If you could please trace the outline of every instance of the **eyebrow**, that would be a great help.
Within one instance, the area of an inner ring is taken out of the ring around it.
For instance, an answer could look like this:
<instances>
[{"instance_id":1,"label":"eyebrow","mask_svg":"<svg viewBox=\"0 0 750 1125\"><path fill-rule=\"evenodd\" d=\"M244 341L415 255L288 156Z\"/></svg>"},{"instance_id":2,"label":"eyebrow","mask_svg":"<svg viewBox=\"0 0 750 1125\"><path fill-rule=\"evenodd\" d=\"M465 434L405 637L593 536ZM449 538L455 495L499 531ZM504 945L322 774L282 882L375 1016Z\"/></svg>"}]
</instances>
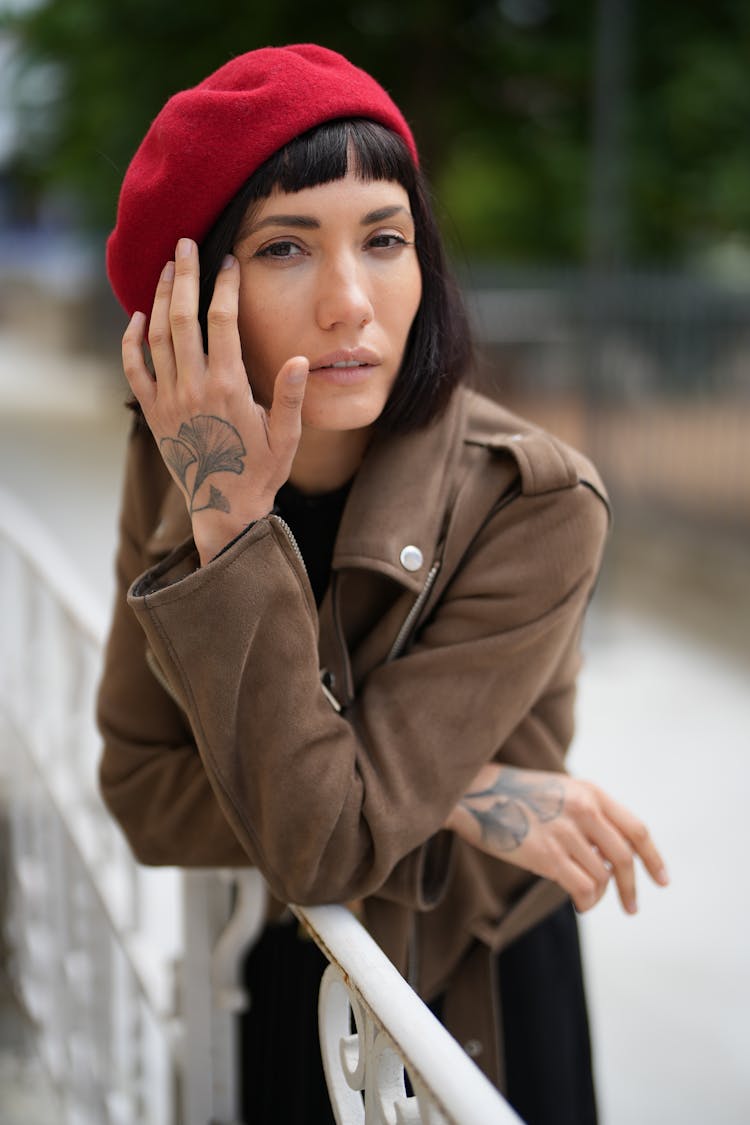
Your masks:
<instances>
[{"instance_id":1,"label":"eyebrow","mask_svg":"<svg viewBox=\"0 0 750 1125\"><path fill-rule=\"evenodd\" d=\"M289 214L278 214L268 216L253 224L242 237L247 237L259 230L269 227L292 227L300 229L320 229L321 225L320 221L312 216ZM402 213L410 219L412 218L410 211L402 205L392 205L370 211L364 215L360 221L360 226L368 226L388 219Z\"/></svg>"}]
</instances>

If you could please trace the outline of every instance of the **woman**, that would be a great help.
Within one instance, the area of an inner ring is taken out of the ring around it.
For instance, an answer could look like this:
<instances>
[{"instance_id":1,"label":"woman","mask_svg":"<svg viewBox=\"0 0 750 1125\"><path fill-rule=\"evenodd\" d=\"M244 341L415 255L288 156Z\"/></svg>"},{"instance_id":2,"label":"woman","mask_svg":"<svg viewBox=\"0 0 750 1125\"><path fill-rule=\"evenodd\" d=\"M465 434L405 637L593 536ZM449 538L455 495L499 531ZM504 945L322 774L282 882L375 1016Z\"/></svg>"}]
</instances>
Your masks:
<instances>
[{"instance_id":1,"label":"woman","mask_svg":"<svg viewBox=\"0 0 750 1125\"><path fill-rule=\"evenodd\" d=\"M459 298L450 283L408 125L380 85L335 53L307 45L250 52L166 103L128 169L108 250L109 277L131 320L122 342L125 372L142 416L129 445L118 563L119 592L99 700L102 794L145 863L259 866L279 904L247 966L253 1004L245 1029L255 1120L324 1121L328 1111L311 1028L321 959L283 915L283 903L355 902L374 937L529 1121L591 1121L595 1114L575 922L565 894L582 910L596 903L613 876L626 909L635 910L634 855L663 883L662 862L642 824L598 789L561 772L570 735L581 620L596 577L607 524L606 500L595 470L579 455L459 385L469 363L469 338ZM292 1032L298 1032L295 1084L273 1071L275 1037L283 1043L284 1075ZM299 999L300 1025L280 1027L277 985ZM263 1077L269 1102L258 1104Z\"/></svg>"}]
</instances>

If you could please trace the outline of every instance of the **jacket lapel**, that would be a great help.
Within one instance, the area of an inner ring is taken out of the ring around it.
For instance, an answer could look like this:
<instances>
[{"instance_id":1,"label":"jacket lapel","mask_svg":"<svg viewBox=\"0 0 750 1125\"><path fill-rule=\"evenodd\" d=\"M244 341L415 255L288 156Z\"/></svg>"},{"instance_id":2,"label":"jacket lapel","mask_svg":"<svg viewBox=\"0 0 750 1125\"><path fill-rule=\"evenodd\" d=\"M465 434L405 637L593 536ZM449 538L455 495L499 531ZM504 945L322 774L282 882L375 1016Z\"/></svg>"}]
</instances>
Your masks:
<instances>
[{"instance_id":1,"label":"jacket lapel","mask_svg":"<svg viewBox=\"0 0 750 1125\"><path fill-rule=\"evenodd\" d=\"M439 549L454 490L462 444L466 398L458 392L443 415L432 426L412 434L375 437L349 493L335 545L330 588L320 608L320 659L339 701L345 706L352 700L357 684L375 667L385 661L398 633L428 580Z\"/></svg>"},{"instance_id":2,"label":"jacket lapel","mask_svg":"<svg viewBox=\"0 0 750 1125\"><path fill-rule=\"evenodd\" d=\"M464 419L464 395L457 393L446 411L431 427L410 434L376 436L355 479L342 517L333 557L333 569L357 568L376 571L387 576L415 594L420 591L433 561L449 503L461 448L460 438ZM416 555L413 551L402 560L404 547L416 548L422 558L421 565L415 566Z\"/></svg>"}]
</instances>

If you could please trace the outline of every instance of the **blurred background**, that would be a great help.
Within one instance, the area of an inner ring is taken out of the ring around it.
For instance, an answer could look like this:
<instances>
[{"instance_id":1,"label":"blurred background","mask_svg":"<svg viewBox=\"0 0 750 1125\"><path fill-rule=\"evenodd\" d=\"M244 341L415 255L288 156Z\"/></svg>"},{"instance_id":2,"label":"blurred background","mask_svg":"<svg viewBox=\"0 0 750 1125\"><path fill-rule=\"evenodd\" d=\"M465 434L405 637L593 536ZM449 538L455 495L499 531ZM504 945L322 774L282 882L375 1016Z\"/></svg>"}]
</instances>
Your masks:
<instances>
[{"instance_id":1,"label":"blurred background","mask_svg":"<svg viewBox=\"0 0 750 1125\"><path fill-rule=\"evenodd\" d=\"M678 0L422 0L331 0L319 8L289 0L251 7L224 0L5 0L0 7L0 471L3 487L28 506L59 542L96 598L108 605L126 415L118 349L125 318L107 288L102 256L124 170L151 120L167 97L247 48L312 40L341 51L381 79L413 125L451 252L475 320L479 349L476 380L487 392L591 454L610 489L616 514L608 555L589 621L572 768L601 782L645 817L666 857L674 883L663 893L642 885L640 915L627 919L609 899L582 920L603 1124L750 1121L750 998L747 792L750 544L750 6L738 0L689 5ZM27 1122L44 1090L27 1031L6 981L0 1049L0 1107L23 1104ZM0 782L9 769L5 745L0 747Z\"/></svg>"}]
</instances>

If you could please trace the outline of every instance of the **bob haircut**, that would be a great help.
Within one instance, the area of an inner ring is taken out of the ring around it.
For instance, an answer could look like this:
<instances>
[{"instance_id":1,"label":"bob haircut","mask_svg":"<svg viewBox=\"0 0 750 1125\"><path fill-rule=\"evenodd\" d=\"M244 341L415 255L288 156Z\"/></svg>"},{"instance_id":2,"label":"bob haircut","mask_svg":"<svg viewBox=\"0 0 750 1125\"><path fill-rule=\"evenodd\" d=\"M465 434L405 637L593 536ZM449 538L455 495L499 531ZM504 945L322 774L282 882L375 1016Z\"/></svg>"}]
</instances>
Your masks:
<instances>
[{"instance_id":1,"label":"bob haircut","mask_svg":"<svg viewBox=\"0 0 750 1125\"><path fill-rule=\"evenodd\" d=\"M224 209L199 247L200 265L199 322L207 350L207 314L221 262L232 250L252 216L253 206L270 196L275 187L288 194L344 178L351 163L354 174L366 182L381 180L397 182L407 191L415 224L415 244L422 277L422 298L408 337L401 367L377 426L389 432L409 432L427 425L443 411L474 356L468 320L459 289L449 272L442 243L424 179L401 138L385 127L365 119L341 119L323 123L294 139L259 166Z\"/></svg>"}]
</instances>

